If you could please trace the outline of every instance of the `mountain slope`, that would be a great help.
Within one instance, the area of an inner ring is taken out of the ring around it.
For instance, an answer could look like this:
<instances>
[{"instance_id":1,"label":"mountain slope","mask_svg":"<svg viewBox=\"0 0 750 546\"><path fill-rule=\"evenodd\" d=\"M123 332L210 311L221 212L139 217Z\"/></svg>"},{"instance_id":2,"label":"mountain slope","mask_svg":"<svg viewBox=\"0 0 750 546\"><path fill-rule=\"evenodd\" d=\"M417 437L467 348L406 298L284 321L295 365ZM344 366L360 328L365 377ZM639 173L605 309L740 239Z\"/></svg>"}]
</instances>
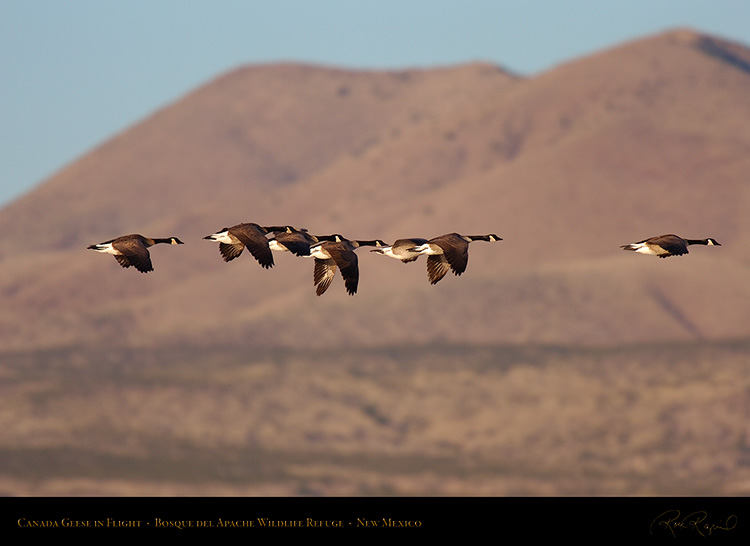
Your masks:
<instances>
[{"instance_id":1,"label":"mountain slope","mask_svg":"<svg viewBox=\"0 0 750 546\"><path fill-rule=\"evenodd\" d=\"M421 71L363 72L297 65L246 67L220 77L109 141L0 212L1 230L24 235L0 240L0 346L8 349L102 342L115 335L125 344L237 342L298 347L446 341L578 344L627 344L643 338L712 339L750 336L747 275L750 262L749 197L745 173L750 172L750 92L747 48L683 29L644 39L573 61L532 78L518 78L490 65L478 64ZM435 287L427 284L424 259L405 265L360 249L360 293L347 297L338 278L323 298L313 295L311 261L277 254L275 268L265 272L248 256L223 264L214 245L200 237L241 221L308 227L314 234L338 232L353 238L431 237L448 232L499 234L503 242L471 244L468 272L458 279L450 275ZM180 236L185 247L152 249L155 271L147 276L120 269L112 258L84 250L86 246L134 230L152 236ZM719 239L723 247L697 248L685 257L661 261L620 251L620 245L664 232Z\"/></svg>"}]
</instances>

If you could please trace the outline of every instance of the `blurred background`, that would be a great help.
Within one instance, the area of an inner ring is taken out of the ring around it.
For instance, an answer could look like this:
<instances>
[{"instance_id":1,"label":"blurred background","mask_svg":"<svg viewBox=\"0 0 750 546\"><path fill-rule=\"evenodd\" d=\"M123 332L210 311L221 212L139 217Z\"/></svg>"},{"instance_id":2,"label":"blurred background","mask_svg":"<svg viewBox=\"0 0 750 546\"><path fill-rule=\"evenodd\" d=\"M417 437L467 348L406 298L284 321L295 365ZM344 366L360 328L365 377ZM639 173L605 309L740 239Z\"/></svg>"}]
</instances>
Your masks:
<instances>
[{"instance_id":1,"label":"blurred background","mask_svg":"<svg viewBox=\"0 0 750 546\"><path fill-rule=\"evenodd\" d=\"M565 8L540 2L328 2L297 1L204 3L2 2L0 22L3 72L0 238L0 494L12 496L360 496L747 495L750 491L750 186L750 36L744 23L750 8L736 1L716 10L703 1L674 4L567 2ZM240 222L293 226L360 239L496 233L503 241L471 243L467 271L430 286L423 257L409 265L359 249L359 292L349 296L338 273L327 293L315 296L312 259L279 253L268 271L246 254L227 264L204 236ZM152 237L178 236L186 245L152 247L153 272L143 275L85 247L134 231ZM692 247L687 256L662 259L622 251L619 246L664 233L719 240L721 247Z\"/></svg>"}]
</instances>

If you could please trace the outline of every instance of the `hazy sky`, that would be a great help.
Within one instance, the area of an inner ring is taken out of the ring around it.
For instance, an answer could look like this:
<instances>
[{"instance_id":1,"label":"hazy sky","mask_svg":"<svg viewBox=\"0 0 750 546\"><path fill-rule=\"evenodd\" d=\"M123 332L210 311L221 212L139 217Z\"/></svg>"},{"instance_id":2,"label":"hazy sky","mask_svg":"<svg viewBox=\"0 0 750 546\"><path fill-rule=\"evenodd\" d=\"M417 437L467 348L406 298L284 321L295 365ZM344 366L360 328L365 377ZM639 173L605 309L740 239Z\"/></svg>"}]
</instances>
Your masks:
<instances>
[{"instance_id":1,"label":"hazy sky","mask_svg":"<svg viewBox=\"0 0 750 546\"><path fill-rule=\"evenodd\" d=\"M191 90L240 65L285 61L298 61L352 68L387 68L428 67L479 60L492 62L524 75L534 75L559 63L630 40L685 25L750 45L750 0L737 0L209 0L0 0L0 206L31 188L93 148Z\"/></svg>"}]
</instances>

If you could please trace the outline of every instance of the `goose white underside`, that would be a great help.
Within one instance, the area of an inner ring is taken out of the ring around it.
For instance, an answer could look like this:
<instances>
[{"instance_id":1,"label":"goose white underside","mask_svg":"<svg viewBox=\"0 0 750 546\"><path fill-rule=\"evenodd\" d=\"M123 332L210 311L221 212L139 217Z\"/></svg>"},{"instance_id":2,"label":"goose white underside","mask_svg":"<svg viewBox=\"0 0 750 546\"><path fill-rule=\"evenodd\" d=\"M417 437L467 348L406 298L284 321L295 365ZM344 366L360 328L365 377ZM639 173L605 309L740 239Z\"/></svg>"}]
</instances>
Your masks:
<instances>
[{"instance_id":1,"label":"goose white underside","mask_svg":"<svg viewBox=\"0 0 750 546\"><path fill-rule=\"evenodd\" d=\"M230 236L228 232L219 232L208 236L208 239L214 241L222 243L231 244L235 244L238 242L235 237Z\"/></svg>"},{"instance_id":2,"label":"goose white underside","mask_svg":"<svg viewBox=\"0 0 750 546\"><path fill-rule=\"evenodd\" d=\"M436 245L425 244L414 247L410 249L410 252L417 254L434 255L443 254L443 249Z\"/></svg>"},{"instance_id":3,"label":"goose white underside","mask_svg":"<svg viewBox=\"0 0 750 546\"><path fill-rule=\"evenodd\" d=\"M403 250L399 253L394 253L392 246L387 246L385 247L371 250L371 252L379 253L392 258L399 260L403 260L404 258L417 257L421 254L413 250L409 249L405 251Z\"/></svg>"},{"instance_id":4,"label":"goose white underside","mask_svg":"<svg viewBox=\"0 0 750 546\"><path fill-rule=\"evenodd\" d=\"M658 255L662 253L656 251L644 243L633 244L629 245L629 249L634 251L638 253L649 255Z\"/></svg>"},{"instance_id":5,"label":"goose white underside","mask_svg":"<svg viewBox=\"0 0 750 546\"><path fill-rule=\"evenodd\" d=\"M310 252L309 257L311 257L325 260L331 258L331 255L323 250L321 246L310 246Z\"/></svg>"},{"instance_id":6,"label":"goose white underside","mask_svg":"<svg viewBox=\"0 0 750 546\"><path fill-rule=\"evenodd\" d=\"M92 248L97 252L106 253L113 255L123 255L120 251L114 248L111 243L109 244L102 244L96 245Z\"/></svg>"},{"instance_id":7,"label":"goose white underside","mask_svg":"<svg viewBox=\"0 0 750 546\"><path fill-rule=\"evenodd\" d=\"M273 239L269 239L269 248L274 251L284 252L289 250L288 248L280 244L277 240Z\"/></svg>"}]
</instances>

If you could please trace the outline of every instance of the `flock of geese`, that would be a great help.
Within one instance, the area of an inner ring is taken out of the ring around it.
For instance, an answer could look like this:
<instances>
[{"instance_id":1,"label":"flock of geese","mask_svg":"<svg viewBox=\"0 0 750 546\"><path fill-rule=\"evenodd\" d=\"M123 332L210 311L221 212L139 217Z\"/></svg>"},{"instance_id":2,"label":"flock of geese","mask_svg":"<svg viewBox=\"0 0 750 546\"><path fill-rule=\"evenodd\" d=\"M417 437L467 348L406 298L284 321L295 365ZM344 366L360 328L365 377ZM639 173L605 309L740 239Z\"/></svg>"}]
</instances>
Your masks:
<instances>
[{"instance_id":1,"label":"flock of geese","mask_svg":"<svg viewBox=\"0 0 750 546\"><path fill-rule=\"evenodd\" d=\"M428 280L433 286L450 271L459 277L467 268L469 243L476 241L493 242L503 240L495 234L481 235L464 235L449 233L431 239L417 238L398 239L390 245L381 240L350 240L338 234L321 236L311 235L307 229L299 229L289 226L263 226L253 223L243 223L224 229L203 238L219 243L219 251L225 262L232 261L247 250L262 267L268 269L274 266L273 251L288 252L301 257L312 257L314 261L313 281L318 297L330 287L338 268L343 279L347 292L353 296L357 291L359 276L358 258L355 251L362 246L375 247L370 251L408 263L416 261L421 255L426 255ZM112 255L123 268L133 267L143 273L154 271L148 248L156 244L184 244L178 237L151 238L136 234L130 234L97 244L91 245L87 248ZM686 239L669 233L622 246L622 249L663 258L687 254L689 245L721 246L714 238Z\"/></svg>"}]
</instances>

